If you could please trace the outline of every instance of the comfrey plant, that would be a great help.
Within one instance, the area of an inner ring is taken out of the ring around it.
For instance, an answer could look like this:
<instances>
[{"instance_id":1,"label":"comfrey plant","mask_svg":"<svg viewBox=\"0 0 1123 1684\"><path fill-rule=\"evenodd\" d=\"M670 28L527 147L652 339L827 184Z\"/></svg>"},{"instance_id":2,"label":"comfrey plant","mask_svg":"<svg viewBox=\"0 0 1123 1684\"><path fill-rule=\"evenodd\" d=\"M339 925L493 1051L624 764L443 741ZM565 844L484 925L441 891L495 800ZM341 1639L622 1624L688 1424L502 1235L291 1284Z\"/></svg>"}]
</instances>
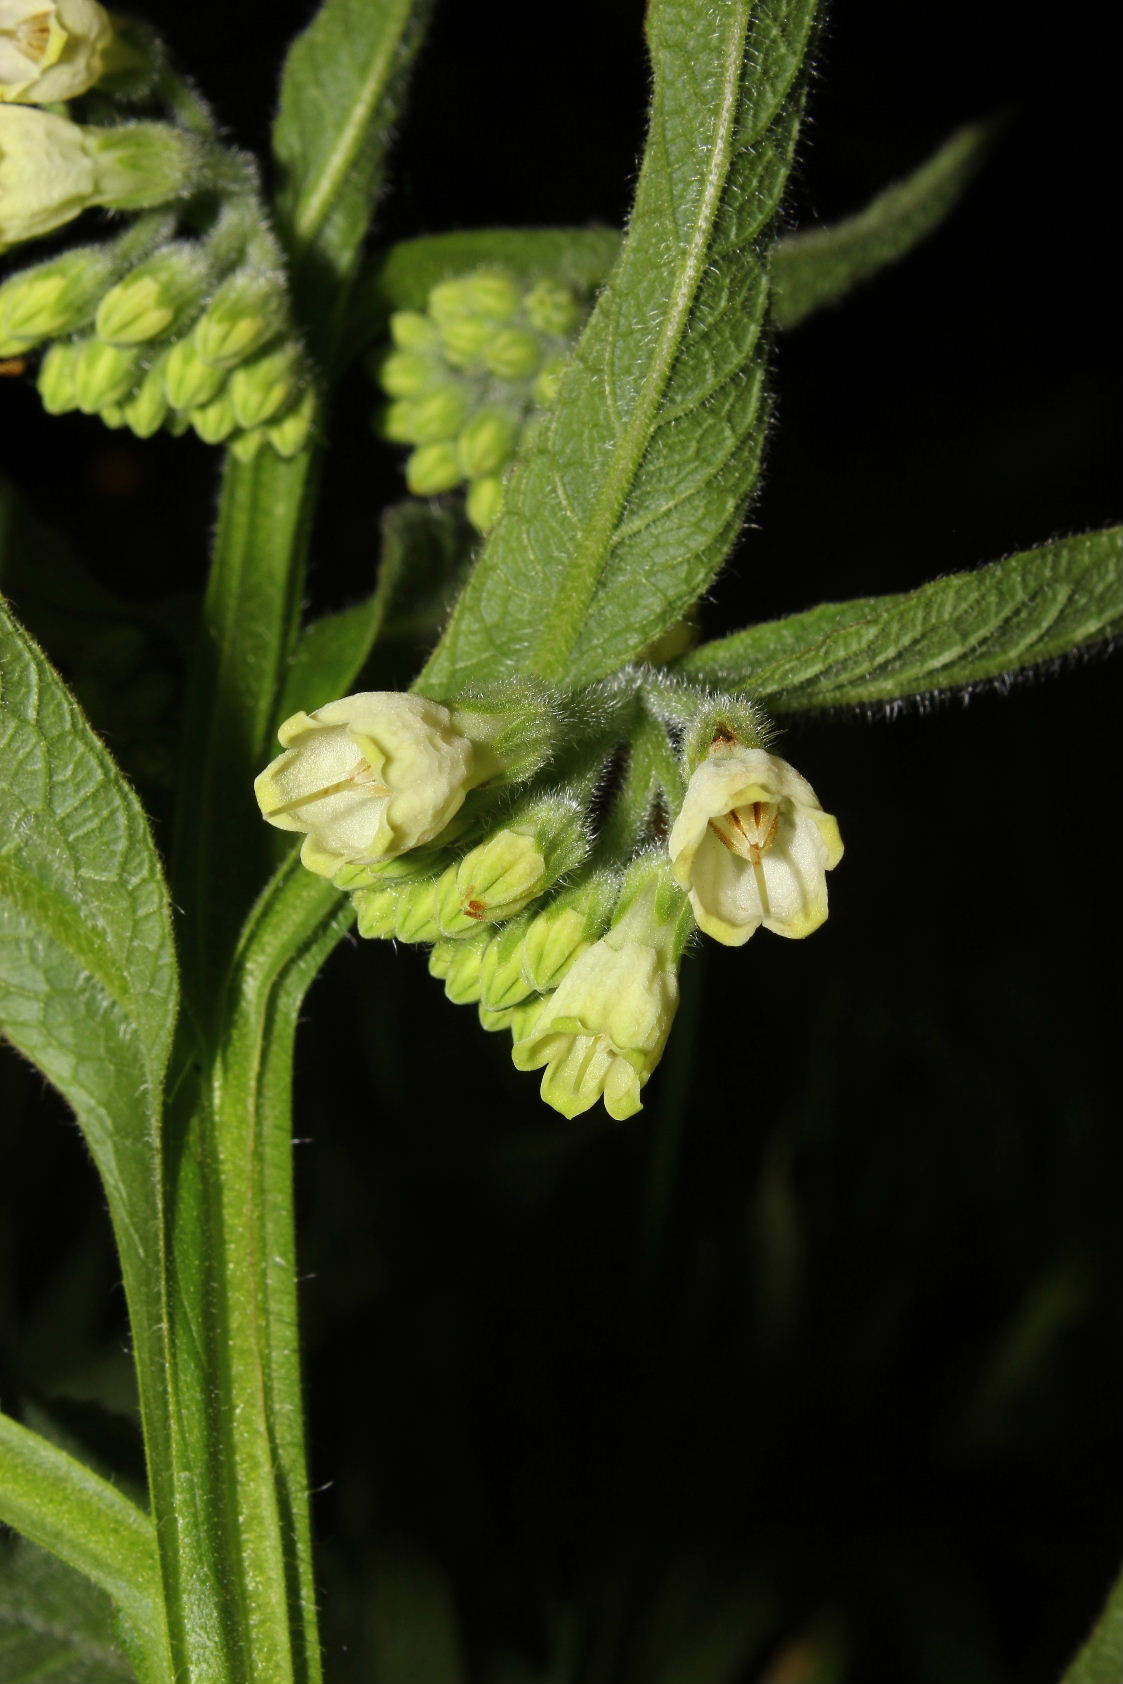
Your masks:
<instances>
[{"instance_id":1,"label":"comfrey plant","mask_svg":"<svg viewBox=\"0 0 1123 1684\"><path fill-rule=\"evenodd\" d=\"M945 216L980 164L994 127L971 126L849 222L790 235L778 223L803 117L815 0L650 0L646 30L654 81L647 144L627 228L455 231L369 248L391 135L430 16L425 0L326 0L287 54L270 161L236 150L152 28L87 0L0 0L0 358L53 415L76 410L144 440L164 431L227 446L209 580L187 677L179 753L166 753L174 692L150 686L135 645L116 648L133 710L99 714L149 805L170 820L167 875L142 801L8 601L0 601L0 1026L74 1111L105 1191L127 1301L147 1491L132 1490L32 1398L7 1397L0 1421L0 1519L26 1540L7 1550L0 1636L3 1684L50 1677L164 1684L315 1684L323 1676L299 1358L292 1155L293 1035L307 988L345 934L422 947L435 985L501 1035L554 1114L624 1121L642 1110L699 953L713 943L730 952L746 1003L766 995L771 937L803 940L823 926L849 820L844 756L798 767L780 728L807 712L885 711L1045 668L1119 634L1123 528L1072 535L897 595L829 602L702 641L699 610L745 526L770 425L772 340L912 248ZM374 423L368 451L405 489L385 518L377 588L354 606L304 623L305 568L323 461L348 370ZM513 1634L498 1658L478 1637L476 1661L380 1655L385 1684L513 1679ZM784 1637L783 1613L723 1647L697 1651L679 1680L740 1679ZM533 1677L609 1682L640 1676L590 1659L547 1596L563 1635ZM937 790L932 815L963 847L985 846L984 796L949 818L962 792ZM1115 1678L1110 1616L1071 1669L1073 1683ZM730 1103L752 1110L751 1072L730 1073ZM387 651L426 649L400 681ZM442 1018L432 1016L425 1044L439 1061Z\"/></svg>"}]
</instances>

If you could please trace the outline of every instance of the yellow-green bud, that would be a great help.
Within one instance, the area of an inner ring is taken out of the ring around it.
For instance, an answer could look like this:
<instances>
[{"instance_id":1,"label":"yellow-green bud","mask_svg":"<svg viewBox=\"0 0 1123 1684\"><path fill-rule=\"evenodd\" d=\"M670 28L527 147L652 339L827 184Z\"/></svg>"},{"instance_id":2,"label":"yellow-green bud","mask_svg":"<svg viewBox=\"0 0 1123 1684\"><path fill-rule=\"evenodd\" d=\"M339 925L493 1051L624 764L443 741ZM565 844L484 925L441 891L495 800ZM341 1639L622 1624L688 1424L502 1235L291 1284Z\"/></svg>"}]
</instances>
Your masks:
<instances>
[{"instance_id":1,"label":"yellow-green bud","mask_svg":"<svg viewBox=\"0 0 1123 1684\"><path fill-rule=\"evenodd\" d=\"M441 323L440 328L441 347L446 360L456 368L468 369L480 364L487 347L496 331L494 324L480 317L465 316L451 318Z\"/></svg>"},{"instance_id":2,"label":"yellow-green bud","mask_svg":"<svg viewBox=\"0 0 1123 1684\"><path fill-rule=\"evenodd\" d=\"M357 917L357 932L362 937L372 939L390 939L396 934L399 895L397 889L391 886L356 891L351 898Z\"/></svg>"},{"instance_id":3,"label":"yellow-green bud","mask_svg":"<svg viewBox=\"0 0 1123 1684\"><path fill-rule=\"evenodd\" d=\"M469 520L476 530L484 534L490 531L502 512L505 499L505 487L503 479L498 475L486 475L472 480L468 490L466 502L466 512Z\"/></svg>"},{"instance_id":4,"label":"yellow-green bud","mask_svg":"<svg viewBox=\"0 0 1123 1684\"><path fill-rule=\"evenodd\" d=\"M113 430L120 429L126 425L126 419L122 406L114 404L104 406L99 412L99 417L103 424Z\"/></svg>"},{"instance_id":5,"label":"yellow-green bud","mask_svg":"<svg viewBox=\"0 0 1123 1684\"><path fill-rule=\"evenodd\" d=\"M397 350L384 357L378 371L380 383L389 396L395 398L411 398L423 393L446 378L446 370L439 358L422 352Z\"/></svg>"},{"instance_id":6,"label":"yellow-green bud","mask_svg":"<svg viewBox=\"0 0 1123 1684\"><path fill-rule=\"evenodd\" d=\"M401 940L412 943L436 941L443 934L436 915L437 881L430 879L418 884L409 884L399 892L395 934Z\"/></svg>"},{"instance_id":7,"label":"yellow-green bud","mask_svg":"<svg viewBox=\"0 0 1123 1684\"><path fill-rule=\"evenodd\" d=\"M238 423L228 392L224 391L209 403L193 409L188 413L191 426L201 440L208 444L216 444L221 442L237 429Z\"/></svg>"},{"instance_id":8,"label":"yellow-green bud","mask_svg":"<svg viewBox=\"0 0 1123 1684\"><path fill-rule=\"evenodd\" d=\"M495 322L505 321L518 310L521 299L519 285L514 276L504 270L481 268L470 275L442 282L431 289L428 299L429 313L441 324L454 317L469 316L482 317Z\"/></svg>"},{"instance_id":9,"label":"yellow-green bud","mask_svg":"<svg viewBox=\"0 0 1123 1684\"><path fill-rule=\"evenodd\" d=\"M390 334L394 344L402 350L410 352L435 352L439 345L439 333L436 325L428 316L416 311L399 311L391 314L389 321Z\"/></svg>"},{"instance_id":10,"label":"yellow-green bud","mask_svg":"<svg viewBox=\"0 0 1123 1684\"><path fill-rule=\"evenodd\" d=\"M522 962L522 945L530 920L524 915L507 924L486 947L480 969L480 997L488 1008L497 1011L514 1007L535 991L525 978Z\"/></svg>"},{"instance_id":11,"label":"yellow-green bud","mask_svg":"<svg viewBox=\"0 0 1123 1684\"><path fill-rule=\"evenodd\" d=\"M576 959L607 927L620 891L620 880L615 872L600 872L564 892L530 919L521 950L523 973L529 985L540 993L555 988Z\"/></svg>"},{"instance_id":12,"label":"yellow-green bud","mask_svg":"<svg viewBox=\"0 0 1123 1684\"><path fill-rule=\"evenodd\" d=\"M237 460L244 463L252 461L268 443L268 428L256 428L239 434L230 440L229 448Z\"/></svg>"},{"instance_id":13,"label":"yellow-green bud","mask_svg":"<svg viewBox=\"0 0 1123 1684\"><path fill-rule=\"evenodd\" d=\"M95 0L0 0L0 102L40 105L68 101L85 92L98 81L113 33L110 17Z\"/></svg>"},{"instance_id":14,"label":"yellow-green bud","mask_svg":"<svg viewBox=\"0 0 1123 1684\"><path fill-rule=\"evenodd\" d=\"M577 301L569 289L559 282L545 278L538 281L524 297L524 308L531 325L542 333L561 336L569 336L579 320L580 310Z\"/></svg>"},{"instance_id":15,"label":"yellow-green bud","mask_svg":"<svg viewBox=\"0 0 1123 1684\"><path fill-rule=\"evenodd\" d=\"M39 367L37 384L43 406L49 414L61 414L78 408L75 378L79 347L77 342L59 341L49 347Z\"/></svg>"},{"instance_id":16,"label":"yellow-green bud","mask_svg":"<svg viewBox=\"0 0 1123 1684\"><path fill-rule=\"evenodd\" d=\"M177 341L159 360L163 389L168 403L175 409L187 410L206 405L219 395L226 378L225 372L204 361L199 355L192 335Z\"/></svg>"},{"instance_id":17,"label":"yellow-green bud","mask_svg":"<svg viewBox=\"0 0 1123 1684\"><path fill-rule=\"evenodd\" d=\"M148 369L136 390L123 406L123 420L138 437L145 438L153 436L163 424L168 414L168 405L165 388L165 362L161 357Z\"/></svg>"},{"instance_id":18,"label":"yellow-green bud","mask_svg":"<svg viewBox=\"0 0 1123 1684\"><path fill-rule=\"evenodd\" d=\"M138 384L142 370L142 355L135 349L108 345L96 338L90 337L80 342L75 367L75 388L78 406L84 413L94 414L107 405L122 403Z\"/></svg>"},{"instance_id":19,"label":"yellow-green bud","mask_svg":"<svg viewBox=\"0 0 1123 1684\"><path fill-rule=\"evenodd\" d=\"M431 974L444 980L446 996L456 1004L474 1003L480 999L480 980L482 960L491 942L490 931L480 931L474 936L459 940L443 938L435 943L430 955L429 966Z\"/></svg>"},{"instance_id":20,"label":"yellow-green bud","mask_svg":"<svg viewBox=\"0 0 1123 1684\"><path fill-rule=\"evenodd\" d=\"M294 407L280 419L270 424L266 430L266 436L273 449L284 459L290 459L306 446L316 418L317 406L315 389L310 384Z\"/></svg>"},{"instance_id":21,"label":"yellow-green bud","mask_svg":"<svg viewBox=\"0 0 1123 1684\"><path fill-rule=\"evenodd\" d=\"M518 421L509 409L499 405L491 405L481 410L470 420L461 433L457 442L460 465L464 475L469 478L497 474L505 465L514 451L518 436Z\"/></svg>"},{"instance_id":22,"label":"yellow-green bud","mask_svg":"<svg viewBox=\"0 0 1123 1684\"><path fill-rule=\"evenodd\" d=\"M289 342L239 365L230 376L228 388L235 415L240 426L246 429L267 423L279 415L297 397L301 376L301 356L298 348Z\"/></svg>"},{"instance_id":23,"label":"yellow-green bud","mask_svg":"<svg viewBox=\"0 0 1123 1684\"><path fill-rule=\"evenodd\" d=\"M551 408L556 403L562 379L569 359L563 354L557 354L546 361L539 373L534 385L533 392L535 402L543 408Z\"/></svg>"},{"instance_id":24,"label":"yellow-green bud","mask_svg":"<svg viewBox=\"0 0 1123 1684\"><path fill-rule=\"evenodd\" d=\"M385 435L394 442L424 445L455 439L463 424L467 410L467 396L459 386L450 383L422 396L399 399L388 407L385 416Z\"/></svg>"},{"instance_id":25,"label":"yellow-green bud","mask_svg":"<svg viewBox=\"0 0 1123 1684\"><path fill-rule=\"evenodd\" d=\"M101 247L85 247L72 250L51 261L13 274L0 288L0 356L13 356L47 339L59 338L85 325L116 268L108 249Z\"/></svg>"},{"instance_id":26,"label":"yellow-green bud","mask_svg":"<svg viewBox=\"0 0 1123 1684\"><path fill-rule=\"evenodd\" d=\"M94 324L99 337L111 344L132 345L160 338L174 330L177 324L197 310L210 277L210 266L197 242L173 241L131 271L102 298Z\"/></svg>"},{"instance_id":27,"label":"yellow-green bud","mask_svg":"<svg viewBox=\"0 0 1123 1684\"><path fill-rule=\"evenodd\" d=\"M455 487L463 477L456 445L446 442L425 445L412 452L406 463L406 477L409 490L416 496L436 496Z\"/></svg>"},{"instance_id":28,"label":"yellow-green bud","mask_svg":"<svg viewBox=\"0 0 1123 1684\"><path fill-rule=\"evenodd\" d=\"M534 374L542 360L542 345L537 335L527 329L516 327L507 327L496 333L486 346L483 357L485 367L493 374L502 379L515 381L528 378Z\"/></svg>"},{"instance_id":29,"label":"yellow-green bud","mask_svg":"<svg viewBox=\"0 0 1123 1684\"><path fill-rule=\"evenodd\" d=\"M287 299L282 279L271 271L248 265L235 271L218 288L194 329L195 346L203 360L219 368L229 369L260 350L288 325Z\"/></svg>"},{"instance_id":30,"label":"yellow-green bud","mask_svg":"<svg viewBox=\"0 0 1123 1684\"><path fill-rule=\"evenodd\" d=\"M86 142L86 131L61 117L24 106L0 105L0 251L12 244L41 236L68 222L98 200L98 172Z\"/></svg>"},{"instance_id":31,"label":"yellow-green bud","mask_svg":"<svg viewBox=\"0 0 1123 1684\"><path fill-rule=\"evenodd\" d=\"M458 866L443 874L435 909L442 932L450 936L467 934L484 923L499 923L518 914L549 885L547 860L534 834L525 829L503 828L468 853Z\"/></svg>"},{"instance_id":32,"label":"yellow-green bud","mask_svg":"<svg viewBox=\"0 0 1123 1684\"><path fill-rule=\"evenodd\" d=\"M419 847L405 854L374 861L348 861L332 872L332 880L336 887L349 892L361 889L391 886L401 888L410 880L435 874L434 867L435 849Z\"/></svg>"}]
</instances>

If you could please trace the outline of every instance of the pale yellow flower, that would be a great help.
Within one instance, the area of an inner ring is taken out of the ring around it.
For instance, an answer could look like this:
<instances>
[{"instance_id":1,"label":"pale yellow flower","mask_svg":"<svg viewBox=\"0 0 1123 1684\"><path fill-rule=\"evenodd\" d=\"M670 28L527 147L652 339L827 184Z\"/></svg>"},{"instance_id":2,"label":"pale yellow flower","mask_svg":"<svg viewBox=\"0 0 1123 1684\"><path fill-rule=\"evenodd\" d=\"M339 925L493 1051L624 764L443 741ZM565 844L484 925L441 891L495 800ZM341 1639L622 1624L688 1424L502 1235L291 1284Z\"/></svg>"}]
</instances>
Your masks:
<instances>
[{"instance_id":1,"label":"pale yellow flower","mask_svg":"<svg viewBox=\"0 0 1123 1684\"><path fill-rule=\"evenodd\" d=\"M114 35L108 12L94 0L0 0L0 101L25 104L43 104L69 100L89 90L101 77L106 50Z\"/></svg>"},{"instance_id":2,"label":"pale yellow flower","mask_svg":"<svg viewBox=\"0 0 1123 1684\"><path fill-rule=\"evenodd\" d=\"M15 105L0 105L0 248L46 234L74 218L94 202L99 187L96 165L87 147L82 128L56 115Z\"/></svg>"},{"instance_id":3,"label":"pale yellow flower","mask_svg":"<svg viewBox=\"0 0 1123 1684\"><path fill-rule=\"evenodd\" d=\"M331 876L345 863L391 859L436 837L456 814L473 782L474 754L472 742L455 728L447 708L418 695L394 692L365 692L332 702L310 714L298 713L285 722L277 736L286 750L255 781L255 792L264 817L279 828L307 833L301 856L305 866L321 875Z\"/></svg>"},{"instance_id":4,"label":"pale yellow flower","mask_svg":"<svg viewBox=\"0 0 1123 1684\"><path fill-rule=\"evenodd\" d=\"M825 921L828 910L826 874L842 857L843 847L835 818L823 811L810 784L784 760L758 748L719 741L693 773L668 843L676 881L688 892L698 927L730 947L744 944L760 925L786 937L801 938L811 933Z\"/></svg>"}]
</instances>

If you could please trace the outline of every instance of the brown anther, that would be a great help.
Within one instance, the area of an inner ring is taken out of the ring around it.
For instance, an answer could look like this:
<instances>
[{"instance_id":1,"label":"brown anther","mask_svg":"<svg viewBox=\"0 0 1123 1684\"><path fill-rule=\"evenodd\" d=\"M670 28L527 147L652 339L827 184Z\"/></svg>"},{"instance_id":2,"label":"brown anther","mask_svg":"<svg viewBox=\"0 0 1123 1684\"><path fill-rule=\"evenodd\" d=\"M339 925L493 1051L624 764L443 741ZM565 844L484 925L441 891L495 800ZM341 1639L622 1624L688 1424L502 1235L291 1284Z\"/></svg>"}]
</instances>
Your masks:
<instances>
[{"instance_id":1,"label":"brown anther","mask_svg":"<svg viewBox=\"0 0 1123 1684\"><path fill-rule=\"evenodd\" d=\"M19 51L26 57L36 62L42 61L47 51L50 39L51 11L46 11L23 18L10 33L14 39Z\"/></svg>"},{"instance_id":2,"label":"brown anther","mask_svg":"<svg viewBox=\"0 0 1123 1684\"><path fill-rule=\"evenodd\" d=\"M726 724L720 721L716 723L711 742L711 747L718 744L727 745L733 744L738 740L735 732Z\"/></svg>"},{"instance_id":3,"label":"brown anther","mask_svg":"<svg viewBox=\"0 0 1123 1684\"><path fill-rule=\"evenodd\" d=\"M463 904L463 910L466 915L478 921L484 919L487 911L487 902L477 899L470 899Z\"/></svg>"}]
</instances>

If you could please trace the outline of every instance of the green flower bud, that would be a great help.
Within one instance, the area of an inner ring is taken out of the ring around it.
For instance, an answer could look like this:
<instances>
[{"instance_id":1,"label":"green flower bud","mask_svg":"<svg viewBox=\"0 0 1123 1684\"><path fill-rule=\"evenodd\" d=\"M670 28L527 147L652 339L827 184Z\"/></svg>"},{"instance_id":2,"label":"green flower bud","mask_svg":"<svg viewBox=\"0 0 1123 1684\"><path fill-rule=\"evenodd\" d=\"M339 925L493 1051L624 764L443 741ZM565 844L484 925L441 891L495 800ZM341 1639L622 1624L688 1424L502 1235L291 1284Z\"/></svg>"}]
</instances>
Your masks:
<instances>
[{"instance_id":1,"label":"green flower bud","mask_svg":"<svg viewBox=\"0 0 1123 1684\"><path fill-rule=\"evenodd\" d=\"M300 352L294 344L286 343L273 350L264 352L237 367L230 376L228 390L238 423L245 428L263 425L279 415L298 394L302 368Z\"/></svg>"},{"instance_id":2,"label":"green flower bud","mask_svg":"<svg viewBox=\"0 0 1123 1684\"><path fill-rule=\"evenodd\" d=\"M60 341L50 346L39 367L37 384L43 406L49 414L62 414L76 409L78 404L75 378L79 347L79 342Z\"/></svg>"},{"instance_id":3,"label":"green flower bud","mask_svg":"<svg viewBox=\"0 0 1123 1684\"><path fill-rule=\"evenodd\" d=\"M177 341L158 361L164 395L171 407L181 410L189 410L206 405L218 396L226 380L225 372L204 361L199 354L193 336L187 336Z\"/></svg>"},{"instance_id":4,"label":"green flower bud","mask_svg":"<svg viewBox=\"0 0 1123 1684\"><path fill-rule=\"evenodd\" d=\"M406 465L406 477L409 490L416 496L436 496L455 487L461 481L462 473L456 445L445 442L424 445L411 453Z\"/></svg>"},{"instance_id":5,"label":"green flower bud","mask_svg":"<svg viewBox=\"0 0 1123 1684\"><path fill-rule=\"evenodd\" d=\"M160 358L148 369L136 390L123 406L124 421L136 435L142 438L151 437L160 429L168 415L168 403L166 395L165 359Z\"/></svg>"},{"instance_id":6,"label":"green flower bud","mask_svg":"<svg viewBox=\"0 0 1123 1684\"><path fill-rule=\"evenodd\" d=\"M562 379L569 360L564 354L558 354L548 359L543 365L534 384L533 393L535 403L544 408L551 408L556 403Z\"/></svg>"},{"instance_id":7,"label":"green flower bud","mask_svg":"<svg viewBox=\"0 0 1123 1684\"><path fill-rule=\"evenodd\" d=\"M398 911L394 934L400 939L412 943L435 941L443 934L436 914L437 896L439 879L430 879L417 884L408 884L398 894Z\"/></svg>"},{"instance_id":8,"label":"green flower bud","mask_svg":"<svg viewBox=\"0 0 1123 1684\"><path fill-rule=\"evenodd\" d=\"M428 299L428 312L440 324L457 317L470 316L481 317L496 322L503 322L515 314L521 302L520 288L514 276L502 269L481 268L472 274L440 283L431 289Z\"/></svg>"},{"instance_id":9,"label":"green flower bud","mask_svg":"<svg viewBox=\"0 0 1123 1684\"><path fill-rule=\"evenodd\" d=\"M396 350L383 359L378 370L379 382L390 397L407 398L418 396L446 378L446 370L439 358L422 352Z\"/></svg>"},{"instance_id":10,"label":"green flower bud","mask_svg":"<svg viewBox=\"0 0 1123 1684\"><path fill-rule=\"evenodd\" d=\"M425 445L455 439L463 424L467 410L467 396L461 388L451 383L422 396L400 399L386 408L384 422L385 436L395 442Z\"/></svg>"},{"instance_id":11,"label":"green flower bud","mask_svg":"<svg viewBox=\"0 0 1123 1684\"><path fill-rule=\"evenodd\" d=\"M221 442L237 429L238 423L228 392L224 391L209 403L193 409L189 412L190 425L204 443L216 444Z\"/></svg>"},{"instance_id":12,"label":"green flower bud","mask_svg":"<svg viewBox=\"0 0 1123 1684\"><path fill-rule=\"evenodd\" d=\"M471 937L464 939L442 939L437 941L431 951L429 963L430 973L436 977L444 979L446 996L456 1004L476 1003L480 998L480 979L482 962L492 940L490 930L481 930Z\"/></svg>"},{"instance_id":13,"label":"green flower bud","mask_svg":"<svg viewBox=\"0 0 1123 1684\"><path fill-rule=\"evenodd\" d=\"M243 432L232 438L229 443L229 448L237 460L244 463L252 461L268 443L268 429L263 427Z\"/></svg>"},{"instance_id":14,"label":"green flower bud","mask_svg":"<svg viewBox=\"0 0 1123 1684\"><path fill-rule=\"evenodd\" d=\"M0 356L13 356L47 339L58 338L85 325L116 269L108 248L93 246L74 249L51 261L13 274L0 288Z\"/></svg>"},{"instance_id":15,"label":"green flower bud","mask_svg":"<svg viewBox=\"0 0 1123 1684\"><path fill-rule=\"evenodd\" d=\"M102 72L105 53L114 33L109 16L95 0L0 0L0 102L41 105L71 100L95 85Z\"/></svg>"},{"instance_id":16,"label":"green flower bud","mask_svg":"<svg viewBox=\"0 0 1123 1684\"><path fill-rule=\"evenodd\" d=\"M79 409L88 414L95 414L105 406L123 402L138 384L142 370L142 354L135 349L108 345L93 336L80 342L75 365L75 389Z\"/></svg>"},{"instance_id":17,"label":"green flower bud","mask_svg":"<svg viewBox=\"0 0 1123 1684\"><path fill-rule=\"evenodd\" d=\"M439 345L439 334L436 324L425 315L416 311L400 311L390 314L389 329L393 343L403 351L412 352L435 352Z\"/></svg>"},{"instance_id":18,"label":"green flower bud","mask_svg":"<svg viewBox=\"0 0 1123 1684\"><path fill-rule=\"evenodd\" d=\"M476 530L484 534L490 531L502 512L505 499L505 483L499 475L486 475L472 481L468 490L466 502L466 512L469 520Z\"/></svg>"},{"instance_id":19,"label":"green flower bud","mask_svg":"<svg viewBox=\"0 0 1123 1684\"><path fill-rule=\"evenodd\" d=\"M317 415L317 403L315 390L309 385L293 408L279 420L270 424L266 430L266 436L270 445L283 459L291 459L306 447Z\"/></svg>"},{"instance_id":20,"label":"green flower bud","mask_svg":"<svg viewBox=\"0 0 1123 1684\"><path fill-rule=\"evenodd\" d=\"M203 360L221 369L229 369L260 350L288 326L288 302L282 278L270 270L247 264L234 271L218 288L194 329L194 344Z\"/></svg>"},{"instance_id":21,"label":"green flower bud","mask_svg":"<svg viewBox=\"0 0 1123 1684\"><path fill-rule=\"evenodd\" d=\"M113 430L120 429L126 425L126 419L122 406L114 404L104 406L99 412L99 417L103 424Z\"/></svg>"},{"instance_id":22,"label":"green flower bud","mask_svg":"<svg viewBox=\"0 0 1123 1684\"><path fill-rule=\"evenodd\" d=\"M582 811L575 802L561 795L536 800L511 817L511 821L484 841L441 877L436 910L443 932L450 936L462 935L481 924L503 922L515 916L583 858L589 849Z\"/></svg>"},{"instance_id":23,"label":"green flower bud","mask_svg":"<svg viewBox=\"0 0 1123 1684\"><path fill-rule=\"evenodd\" d=\"M197 311L210 278L210 267L199 244L182 239L168 244L134 269L106 294L97 310L95 326L98 336L110 344L131 345L161 338Z\"/></svg>"},{"instance_id":24,"label":"green flower bud","mask_svg":"<svg viewBox=\"0 0 1123 1684\"><path fill-rule=\"evenodd\" d=\"M440 325L440 341L445 360L456 368L467 369L480 365L487 348L496 331L494 324L482 318L469 316L451 318Z\"/></svg>"},{"instance_id":25,"label":"green flower bud","mask_svg":"<svg viewBox=\"0 0 1123 1684\"><path fill-rule=\"evenodd\" d=\"M435 875L439 853L431 848L419 847L405 854L375 861L348 861L331 873L335 886L350 893L358 889L389 887L401 888L410 880Z\"/></svg>"},{"instance_id":26,"label":"green flower bud","mask_svg":"<svg viewBox=\"0 0 1123 1684\"><path fill-rule=\"evenodd\" d=\"M396 934L399 894L394 886L358 890L351 896L357 917L357 931L361 937L371 939L390 939Z\"/></svg>"},{"instance_id":27,"label":"green flower bud","mask_svg":"<svg viewBox=\"0 0 1123 1684\"><path fill-rule=\"evenodd\" d=\"M523 302L527 318L533 327L542 333L560 336L570 335L580 319L580 306L571 291L560 282L543 277L526 295Z\"/></svg>"},{"instance_id":28,"label":"green flower bud","mask_svg":"<svg viewBox=\"0 0 1123 1684\"><path fill-rule=\"evenodd\" d=\"M96 172L95 202L120 210L144 209L187 197L205 180L206 148L203 140L183 129L156 122L135 122L107 128L86 127L80 131Z\"/></svg>"},{"instance_id":29,"label":"green flower bud","mask_svg":"<svg viewBox=\"0 0 1123 1684\"><path fill-rule=\"evenodd\" d=\"M522 962L522 946L531 919L524 914L504 926L488 944L482 958L479 980L479 995L486 1006L496 1012L517 1005L535 991L526 979Z\"/></svg>"},{"instance_id":30,"label":"green flower bud","mask_svg":"<svg viewBox=\"0 0 1123 1684\"><path fill-rule=\"evenodd\" d=\"M518 438L518 419L510 410L500 405L490 405L480 410L468 423L461 433L457 442L460 464L465 476L469 478L497 474L507 463L515 448Z\"/></svg>"},{"instance_id":31,"label":"green flower bud","mask_svg":"<svg viewBox=\"0 0 1123 1684\"><path fill-rule=\"evenodd\" d=\"M539 338L530 330L509 326L497 332L488 343L483 356L485 367L500 379L515 381L528 378L536 372L542 359L542 347Z\"/></svg>"},{"instance_id":32,"label":"green flower bud","mask_svg":"<svg viewBox=\"0 0 1123 1684\"><path fill-rule=\"evenodd\" d=\"M0 105L0 251L12 244L41 236L68 222L98 200L98 173L86 141L86 131L58 116L24 106Z\"/></svg>"}]
</instances>

